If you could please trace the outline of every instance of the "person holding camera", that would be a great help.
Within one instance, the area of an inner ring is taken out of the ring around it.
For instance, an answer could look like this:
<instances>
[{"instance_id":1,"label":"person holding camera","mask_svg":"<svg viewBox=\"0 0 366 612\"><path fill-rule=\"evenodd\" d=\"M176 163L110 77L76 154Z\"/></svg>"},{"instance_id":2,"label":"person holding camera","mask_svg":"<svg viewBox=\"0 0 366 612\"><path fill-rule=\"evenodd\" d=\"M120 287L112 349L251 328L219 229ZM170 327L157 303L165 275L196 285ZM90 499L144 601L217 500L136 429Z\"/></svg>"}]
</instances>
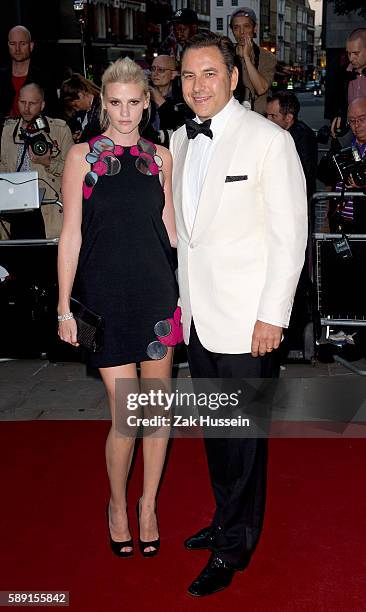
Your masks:
<instances>
[{"instance_id":1,"label":"person holding camera","mask_svg":"<svg viewBox=\"0 0 366 612\"><path fill-rule=\"evenodd\" d=\"M50 118L43 114L45 104L44 93L41 87L33 82L22 87L19 94L18 107L20 117L6 121L2 132L1 145L0 172L16 172L37 171L39 178L39 188L45 188L44 199L60 199L61 180L66 156L73 143L71 132L64 120ZM62 220L60 209L53 204L42 205L42 212L36 211L12 215L11 220L10 234L11 238L54 238L60 235Z\"/></svg>"},{"instance_id":2,"label":"person holding camera","mask_svg":"<svg viewBox=\"0 0 366 612\"><path fill-rule=\"evenodd\" d=\"M337 191L362 191L366 194L366 96L352 100L348 108L348 123L353 135L351 146L343 149L333 157L333 183ZM331 202L329 212L329 224L332 232L337 232L366 234L366 201L364 196L350 196Z\"/></svg>"}]
</instances>

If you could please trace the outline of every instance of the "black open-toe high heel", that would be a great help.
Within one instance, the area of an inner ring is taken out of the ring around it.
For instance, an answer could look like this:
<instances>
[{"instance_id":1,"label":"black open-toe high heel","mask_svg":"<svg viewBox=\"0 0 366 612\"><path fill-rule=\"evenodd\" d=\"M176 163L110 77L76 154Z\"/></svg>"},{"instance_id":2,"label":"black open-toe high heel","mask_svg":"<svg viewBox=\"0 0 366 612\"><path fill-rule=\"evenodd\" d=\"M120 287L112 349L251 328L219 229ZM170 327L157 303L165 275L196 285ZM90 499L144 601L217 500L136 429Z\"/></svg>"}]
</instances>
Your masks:
<instances>
[{"instance_id":1,"label":"black open-toe high heel","mask_svg":"<svg viewBox=\"0 0 366 612\"><path fill-rule=\"evenodd\" d=\"M160 536L158 539L151 541L142 541L139 536L138 542L140 551L143 556L147 558L156 556L158 554L160 547ZM137 501L136 509L138 524L139 526L140 520L140 500ZM154 549L150 551L145 550L150 547Z\"/></svg>"},{"instance_id":2,"label":"black open-toe high heel","mask_svg":"<svg viewBox=\"0 0 366 612\"><path fill-rule=\"evenodd\" d=\"M133 547L133 542L132 538L127 541L114 541L111 536L109 524L109 502L106 507L106 511L107 525L109 536L110 547L113 553L121 558L125 558L133 556L134 552ZM131 548L131 550L129 551L120 550L124 548Z\"/></svg>"}]
</instances>

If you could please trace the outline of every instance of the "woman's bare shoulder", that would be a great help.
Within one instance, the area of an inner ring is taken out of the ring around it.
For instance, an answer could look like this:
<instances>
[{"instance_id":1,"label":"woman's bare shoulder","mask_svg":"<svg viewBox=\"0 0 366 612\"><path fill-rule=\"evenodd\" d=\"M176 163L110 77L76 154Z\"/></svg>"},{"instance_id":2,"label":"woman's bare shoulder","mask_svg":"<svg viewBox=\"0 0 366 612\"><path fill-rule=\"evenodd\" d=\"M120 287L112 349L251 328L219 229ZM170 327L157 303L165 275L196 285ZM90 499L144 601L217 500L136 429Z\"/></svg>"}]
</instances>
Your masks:
<instances>
[{"instance_id":1,"label":"woman's bare shoulder","mask_svg":"<svg viewBox=\"0 0 366 612\"><path fill-rule=\"evenodd\" d=\"M86 156L90 149L88 143L78 143L80 144L76 144L71 147L68 153L68 157L70 161L75 161L73 162L85 160L85 156Z\"/></svg>"}]
</instances>

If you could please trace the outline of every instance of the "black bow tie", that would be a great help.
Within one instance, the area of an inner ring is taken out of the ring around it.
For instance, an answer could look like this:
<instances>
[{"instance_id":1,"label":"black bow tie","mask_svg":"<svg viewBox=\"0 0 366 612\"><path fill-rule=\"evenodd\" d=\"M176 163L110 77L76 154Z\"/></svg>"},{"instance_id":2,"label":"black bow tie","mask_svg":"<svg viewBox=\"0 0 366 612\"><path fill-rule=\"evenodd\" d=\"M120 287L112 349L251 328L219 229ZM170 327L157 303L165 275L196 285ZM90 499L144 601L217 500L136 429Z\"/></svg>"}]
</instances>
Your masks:
<instances>
[{"instance_id":1,"label":"black bow tie","mask_svg":"<svg viewBox=\"0 0 366 612\"><path fill-rule=\"evenodd\" d=\"M206 120L202 123L198 123L192 119L186 120L186 128L188 139L193 139L200 133L212 139L214 134L210 128L211 123L211 119Z\"/></svg>"}]
</instances>

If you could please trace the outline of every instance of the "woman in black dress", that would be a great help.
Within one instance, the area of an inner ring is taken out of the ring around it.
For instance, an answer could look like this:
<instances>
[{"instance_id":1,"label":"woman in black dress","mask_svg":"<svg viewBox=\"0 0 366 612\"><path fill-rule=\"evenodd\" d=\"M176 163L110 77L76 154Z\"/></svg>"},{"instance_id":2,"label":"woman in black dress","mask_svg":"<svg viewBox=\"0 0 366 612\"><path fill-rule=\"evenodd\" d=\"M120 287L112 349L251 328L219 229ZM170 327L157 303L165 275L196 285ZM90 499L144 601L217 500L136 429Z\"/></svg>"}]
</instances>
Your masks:
<instances>
[{"instance_id":1,"label":"woman in black dress","mask_svg":"<svg viewBox=\"0 0 366 612\"><path fill-rule=\"evenodd\" d=\"M137 382L137 363L141 368L141 379L168 379L171 374L173 349L159 342L157 323L173 317L177 307L178 293L171 251L176 242L171 182L172 159L168 150L152 144L139 136L139 124L149 105L148 83L143 71L137 64L127 58L113 63L103 74L101 97L103 110L101 120L103 133L86 144L76 144L70 151L66 161L63 182L64 222L59 244L59 334L62 340L77 346L77 327L70 311L70 297L75 280L74 292L81 302L104 318L104 341L102 351L90 354L89 362L99 369L107 391L111 410L112 426L106 442L106 458L111 491L107 512L111 547L117 555L125 557L133 555L133 544L127 518L126 484L134 447L135 436L119 435L116 417L115 379L133 379ZM145 436L143 442L144 466L143 494L137 505L140 535L140 548L143 556L154 556L158 551L160 543L155 509L157 491L165 459L168 431L159 436Z\"/></svg>"}]
</instances>

